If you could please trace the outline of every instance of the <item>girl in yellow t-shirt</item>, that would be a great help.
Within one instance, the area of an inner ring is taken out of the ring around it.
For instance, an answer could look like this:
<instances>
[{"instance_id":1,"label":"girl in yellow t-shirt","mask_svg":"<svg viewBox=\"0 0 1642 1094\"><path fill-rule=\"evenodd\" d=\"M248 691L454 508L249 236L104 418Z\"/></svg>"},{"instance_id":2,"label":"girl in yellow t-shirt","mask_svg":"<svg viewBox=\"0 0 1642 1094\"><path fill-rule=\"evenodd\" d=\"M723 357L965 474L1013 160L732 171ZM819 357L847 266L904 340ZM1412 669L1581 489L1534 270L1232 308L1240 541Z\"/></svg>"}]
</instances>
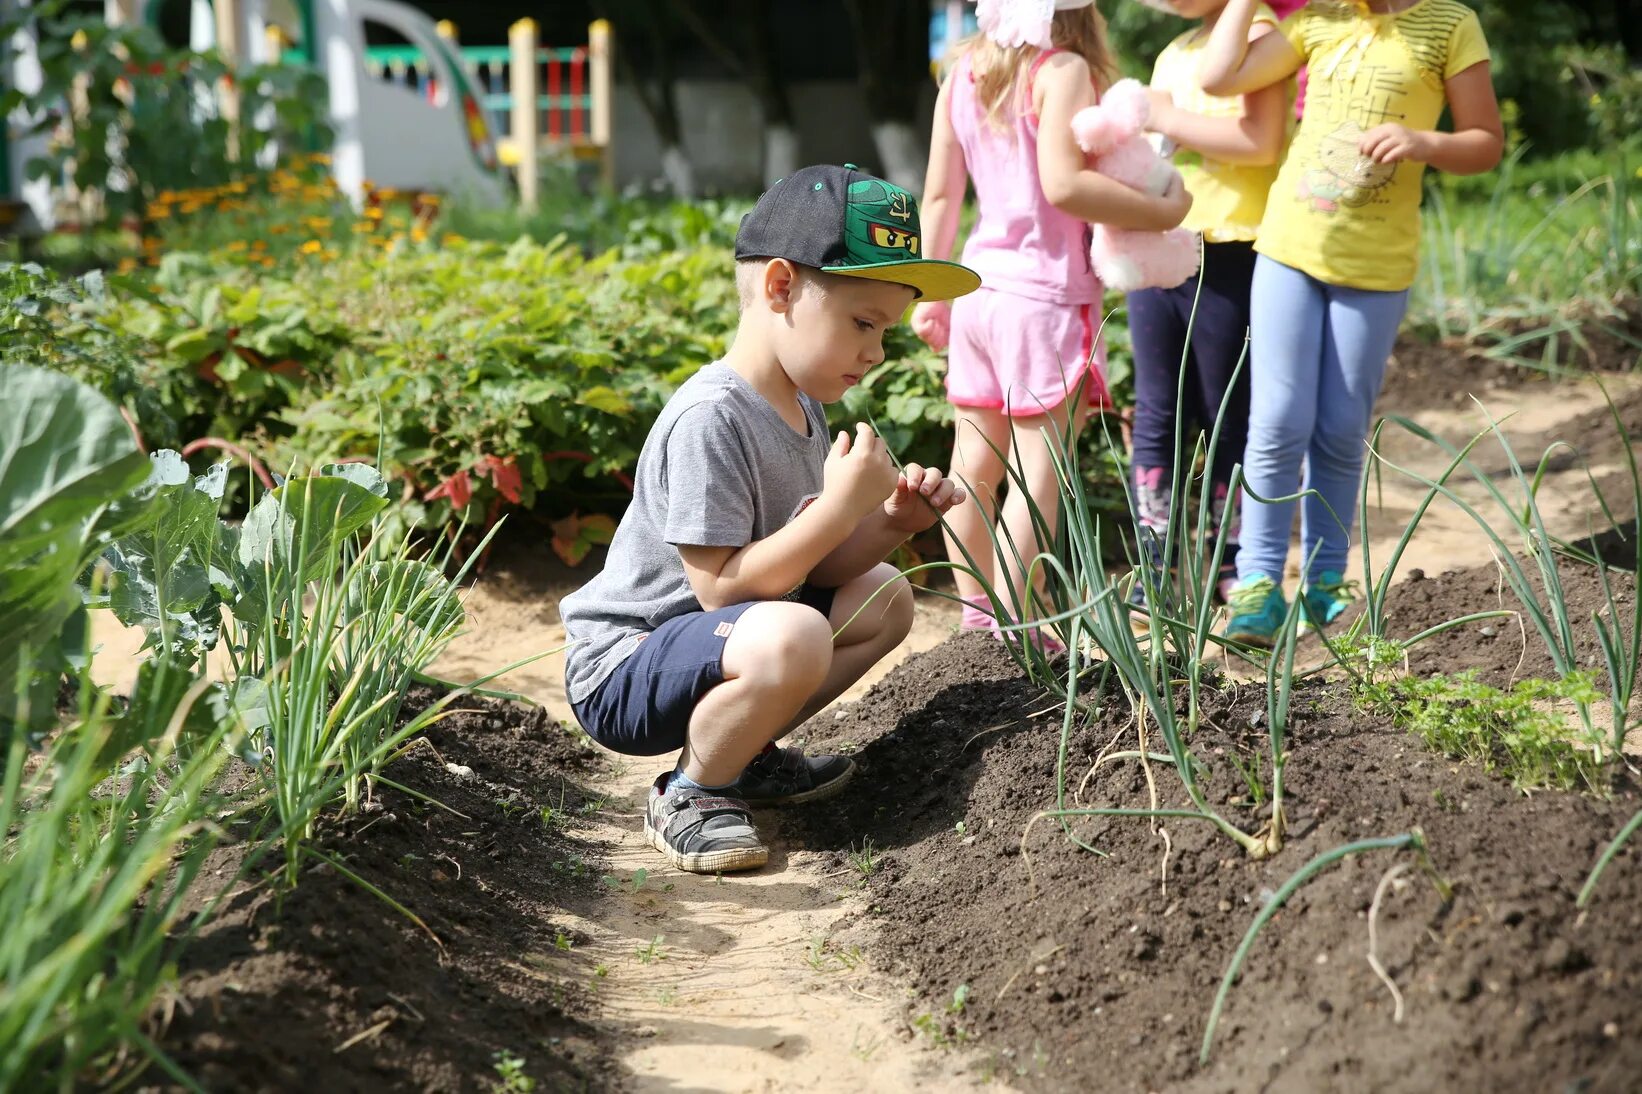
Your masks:
<instances>
[{"instance_id":1,"label":"girl in yellow t-shirt","mask_svg":"<svg viewBox=\"0 0 1642 1094\"><path fill-rule=\"evenodd\" d=\"M1344 576L1370 418L1418 263L1420 182L1426 164L1457 174L1481 173L1496 166L1504 141L1485 42L1475 13L1457 0L1315 0L1283 21L1278 32L1247 41L1258 0L1229 0L1210 37L1199 76L1210 94L1237 94L1284 81L1305 64L1308 82L1302 117L1269 195L1255 248L1258 253L1251 294L1251 409L1243 472L1250 492L1269 498L1293 494L1300 485L1313 492L1302 505L1303 619L1314 627L1332 623L1352 596ZM1269 647L1286 611L1282 587L1295 503L1261 503L1244 493L1237 586L1232 590L1226 636ZM1445 104L1452 115L1452 133L1434 130Z\"/></svg>"},{"instance_id":2,"label":"girl in yellow t-shirt","mask_svg":"<svg viewBox=\"0 0 1642 1094\"><path fill-rule=\"evenodd\" d=\"M1255 262L1254 244L1287 127L1287 85L1275 85L1231 97L1208 96L1198 84L1198 65L1227 0L1142 0L1148 5L1201 21L1172 41L1157 57L1151 80L1153 99L1150 127L1176 148L1175 161L1194 203L1182 225L1203 234L1202 271L1178 287L1130 292L1127 302L1133 357L1136 406L1133 431L1132 473L1142 557L1148 564L1161 567L1177 455L1190 453L1191 444L1178 440L1222 423L1215 450L1209 454L1209 485L1217 526L1235 507L1228 496L1232 471L1243 455L1249 405L1247 368L1239 372L1249 321L1250 286ZM1222 597L1236 580L1237 538L1233 516L1217 588ZM1278 20L1265 3L1257 3L1248 35L1252 41L1275 31ZM1135 585L1135 600L1143 599L1143 586Z\"/></svg>"}]
</instances>

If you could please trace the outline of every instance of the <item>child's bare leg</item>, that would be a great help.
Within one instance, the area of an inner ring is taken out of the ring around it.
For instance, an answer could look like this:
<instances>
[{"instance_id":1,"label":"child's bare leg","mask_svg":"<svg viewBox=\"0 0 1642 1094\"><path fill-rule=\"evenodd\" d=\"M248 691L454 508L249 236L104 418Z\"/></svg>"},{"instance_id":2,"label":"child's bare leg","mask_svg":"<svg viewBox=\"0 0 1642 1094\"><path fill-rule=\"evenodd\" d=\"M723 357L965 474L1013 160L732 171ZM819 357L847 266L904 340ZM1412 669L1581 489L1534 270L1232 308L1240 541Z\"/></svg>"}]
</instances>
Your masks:
<instances>
[{"instance_id":1,"label":"child's bare leg","mask_svg":"<svg viewBox=\"0 0 1642 1094\"><path fill-rule=\"evenodd\" d=\"M833 641L831 666L822 682L792 720L777 735L783 737L822 710L904 640L911 629L914 616L913 592L909 584L889 563L882 563L836 590L828 622L837 634Z\"/></svg>"},{"instance_id":2,"label":"child's bare leg","mask_svg":"<svg viewBox=\"0 0 1642 1094\"><path fill-rule=\"evenodd\" d=\"M1013 542L1022 562L1029 567L1036 554L1052 548L1059 515L1059 483L1053 456L1055 442L1045 432L1065 438L1068 420L1068 406L1064 403L1047 413L1014 419L1014 453L1011 458L1027 487L1026 491L1013 489L1002 508L1001 522L1007 533L1003 538L1005 543ZM1025 571L1012 555L1000 570L1007 575L1007 586L1013 597L1010 606L1020 605L1022 618L1036 615L1026 597ZM1044 519L1047 541L1041 540L1027 500L1028 493ZM1041 567L1033 583L1033 592L1041 595L1044 585ZM1087 409L1080 405L1076 410L1075 427L1081 428Z\"/></svg>"},{"instance_id":3,"label":"child's bare leg","mask_svg":"<svg viewBox=\"0 0 1642 1094\"><path fill-rule=\"evenodd\" d=\"M753 605L741 615L725 643L721 661L725 681L706 692L692 713L680 768L697 785L715 787L731 785L755 756L784 729L828 676L833 656L831 628L826 618L813 608L797 603L771 602Z\"/></svg>"},{"instance_id":4,"label":"child's bare leg","mask_svg":"<svg viewBox=\"0 0 1642 1094\"><path fill-rule=\"evenodd\" d=\"M1008 454L1010 441L1009 420L1001 410L957 406L951 476L963 483L970 494L969 503L955 507L946 516L945 539L948 559L959 565L967 565L961 545L973 556L976 568L987 582L996 585L997 566L989 529L997 517L998 497L1006 477L1002 454ZM953 571L957 595L968 600L985 595L981 583L965 571Z\"/></svg>"}]
</instances>

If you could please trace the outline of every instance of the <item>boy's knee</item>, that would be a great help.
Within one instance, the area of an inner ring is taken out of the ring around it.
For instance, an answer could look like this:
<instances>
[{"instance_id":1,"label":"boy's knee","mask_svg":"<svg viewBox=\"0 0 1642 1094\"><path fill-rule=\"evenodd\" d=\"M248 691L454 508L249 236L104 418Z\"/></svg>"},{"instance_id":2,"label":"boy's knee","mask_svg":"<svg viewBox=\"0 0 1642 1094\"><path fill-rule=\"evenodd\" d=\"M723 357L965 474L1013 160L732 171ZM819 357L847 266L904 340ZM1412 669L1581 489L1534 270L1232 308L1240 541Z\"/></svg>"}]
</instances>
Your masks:
<instances>
[{"instance_id":1,"label":"boy's knee","mask_svg":"<svg viewBox=\"0 0 1642 1094\"><path fill-rule=\"evenodd\" d=\"M866 585L870 599L861 615L879 639L890 640L891 645L899 644L911 631L915 613L914 595L910 583L890 563L880 563L857 580Z\"/></svg>"},{"instance_id":2,"label":"boy's knee","mask_svg":"<svg viewBox=\"0 0 1642 1094\"><path fill-rule=\"evenodd\" d=\"M892 645L899 644L911 631L915 615L915 605L912 587L905 577L896 574L881 596L887 598L881 633L888 639L893 639Z\"/></svg>"},{"instance_id":3,"label":"boy's knee","mask_svg":"<svg viewBox=\"0 0 1642 1094\"><path fill-rule=\"evenodd\" d=\"M819 683L830 667L832 652L832 630L827 618L813 608L797 603L771 602L754 606L744 613L737 625L736 635L747 654L739 674L742 678L757 677L775 686L809 682Z\"/></svg>"}]
</instances>

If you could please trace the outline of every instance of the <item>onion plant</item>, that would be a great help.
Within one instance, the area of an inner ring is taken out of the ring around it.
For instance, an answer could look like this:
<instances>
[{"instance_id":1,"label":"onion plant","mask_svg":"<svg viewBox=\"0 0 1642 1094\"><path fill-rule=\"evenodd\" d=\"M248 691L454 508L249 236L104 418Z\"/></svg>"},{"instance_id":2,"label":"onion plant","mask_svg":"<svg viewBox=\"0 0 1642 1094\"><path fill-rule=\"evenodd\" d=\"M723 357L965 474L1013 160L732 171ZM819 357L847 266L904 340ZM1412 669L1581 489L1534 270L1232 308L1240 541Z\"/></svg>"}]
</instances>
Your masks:
<instances>
[{"instance_id":1,"label":"onion plant","mask_svg":"<svg viewBox=\"0 0 1642 1094\"><path fill-rule=\"evenodd\" d=\"M1642 345L1611 318L1619 318L1615 302L1634 297L1642 271L1642 237L1637 234L1635 169L1622 152L1615 155L1608 170L1549 203L1527 200L1514 175L1525 148L1520 147L1499 167L1489 199L1464 226L1457 222L1438 183L1429 187L1421 274L1410 311L1413 321L1428 325L1443 337L1462 337L1495 358L1555 374L1568 347L1584 345L1584 327L1594 326L1640 350Z\"/></svg>"},{"instance_id":2,"label":"onion plant","mask_svg":"<svg viewBox=\"0 0 1642 1094\"><path fill-rule=\"evenodd\" d=\"M239 540L239 588L230 631L230 652L239 677L234 688L237 705L252 712L260 771L277 815L287 883L294 885L302 860L319 855L308 845L321 812L340 799L344 813L358 811L370 785L404 742L432 724L465 689L451 692L402 725L398 722L406 690L457 634L465 618L457 586L489 541L488 535L451 580L443 572L453 548L422 559L408 536L390 541L383 534L380 478L368 469L355 467L346 474L292 478L257 503ZM537 658L533 656L476 681L474 687Z\"/></svg>"},{"instance_id":3,"label":"onion plant","mask_svg":"<svg viewBox=\"0 0 1642 1094\"><path fill-rule=\"evenodd\" d=\"M68 1089L110 1083L150 1059L186 1088L198 1089L145 1035L144 1024L156 994L170 975L178 943L172 934L202 881L201 868L215 841L213 781L227 756L232 724L197 708L207 682L196 677L181 696L136 695L123 710L89 687L82 692L79 713L56 731L41 754L30 754L25 734L11 734L0 773L0 932L0 1090Z\"/></svg>"},{"instance_id":4,"label":"onion plant","mask_svg":"<svg viewBox=\"0 0 1642 1094\"><path fill-rule=\"evenodd\" d=\"M1451 458L1448 473L1462 467L1493 501L1502 527L1518 541L1513 546L1479 510L1447 483L1448 472L1436 480L1399 466L1377 452L1377 461L1425 485L1429 497L1440 494L1470 516L1494 547L1506 580L1522 605L1524 617L1541 640L1559 676L1568 677L1580 670L1574 615L1569 606L1558 556L1566 554L1597 565L1604 591L1605 606L1591 616L1604 656L1612 722L1605 736L1595 731L1590 702L1575 702L1585 734L1613 760L1621 756L1642 652L1642 607L1633 595L1630 611L1623 611L1602 561L1550 533L1539 503L1539 491L1552 459L1565 447L1584 467L1598 507L1618 529L1613 510L1578 451L1561 441L1546 448L1530 476L1497 422L1493 420L1464 447L1453 446L1407 418L1391 418L1396 425L1444 450ZM1505 458L1515 490L1512 497L1470 458L1470 450L1482 439L1493 436ZM1642 480L1623 425L1615 411L1614 417L1628 462L1632 504L1642 507ZM1642 567L1642 546L1636 546L1638 564ZM1642 531L1633 518L1633 538ZM1628 617L1628 632L1621 620Z\"/></svg>"},{"instance_id":5,"label":"onion plant","mask_svg":"<svg viewBox=\"0 0 1642 1094\"><path fill-rule=\"evenodd\" d=\"M1207 1021L1198 1061L1200 1066L1208 1064L1214 1036L1227 997L1255 940L1271 919L1297 890L1323 869L1352 855L1374 850L1412 849L1417 854L1438 888L1439 893L1446 902L1450 895L1447 885L1431 871L1425 856L1426 845L1423 833L1418 828L1395 836L1365 839L1331 849L1313 858L1288 878L1258 912L1231 959L1218 989Z\"/></svg>"}]
</instances>

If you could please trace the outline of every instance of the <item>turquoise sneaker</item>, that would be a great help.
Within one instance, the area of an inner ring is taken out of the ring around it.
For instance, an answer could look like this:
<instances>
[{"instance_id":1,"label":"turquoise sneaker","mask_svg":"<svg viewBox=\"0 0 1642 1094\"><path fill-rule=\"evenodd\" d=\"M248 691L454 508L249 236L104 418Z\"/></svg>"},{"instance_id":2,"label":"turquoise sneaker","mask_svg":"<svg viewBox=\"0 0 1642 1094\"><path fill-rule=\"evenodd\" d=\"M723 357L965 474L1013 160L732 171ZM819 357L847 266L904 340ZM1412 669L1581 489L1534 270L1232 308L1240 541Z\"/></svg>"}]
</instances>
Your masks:
<instances>
[{"instance_id":1,"label":"turquoise sneaker","mask_svg":"<svg viewBox=\"0 0 1642 1094\"><path fill-rule=\"evenodd\" d=\"M1270 649L1288 611L1282 591L1270 578L1262 576L1246 579L1237 583L1230 591L1227 598L1230 618L1222 633L1225 638L1263 649Z\"/></svg>"},{"instance_id":2,"label":"turquoise sneaker","mask_svg":"<svg viewBox=\"0 0 1642 1094\"><path fill-rule=\"evenodd\" d=\"M1307 584L1302 595L1302 617L1300 625L1302 631L1316 630L1333 623L1359 596L1359 584L1355 581L1347 581L1340 572L1326 571Z\"/></svg>"}]
</instances>

